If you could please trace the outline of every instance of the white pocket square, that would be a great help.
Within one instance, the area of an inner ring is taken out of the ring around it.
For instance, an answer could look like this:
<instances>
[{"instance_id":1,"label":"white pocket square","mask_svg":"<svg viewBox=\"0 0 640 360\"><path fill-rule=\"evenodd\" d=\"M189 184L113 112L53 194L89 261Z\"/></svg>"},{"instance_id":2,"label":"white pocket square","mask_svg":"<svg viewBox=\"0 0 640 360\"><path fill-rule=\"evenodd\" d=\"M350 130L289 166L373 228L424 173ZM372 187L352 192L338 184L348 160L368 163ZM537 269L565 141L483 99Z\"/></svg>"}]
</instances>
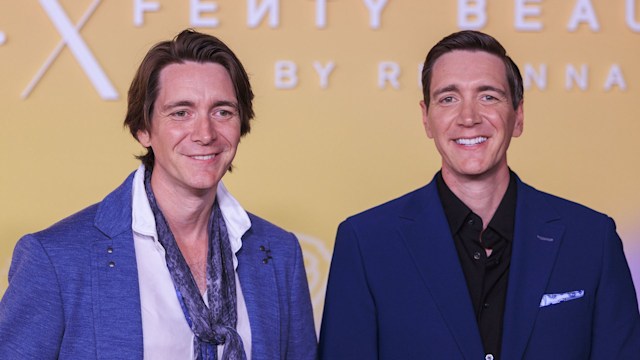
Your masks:
<instances>
[{"instance_id":1,"label":"white pocket square","mask_svg":"<svg viewBox=\"0 0 640 360\"><path fill-rule=\"evenodd\" d=\"M571 291L571 292L551 294L544 294L542 298L540 303L540 307L546 307L546 306L558 304L562 302L578 299L584 296L584 290Z\"/></svg>"}]
</instances>

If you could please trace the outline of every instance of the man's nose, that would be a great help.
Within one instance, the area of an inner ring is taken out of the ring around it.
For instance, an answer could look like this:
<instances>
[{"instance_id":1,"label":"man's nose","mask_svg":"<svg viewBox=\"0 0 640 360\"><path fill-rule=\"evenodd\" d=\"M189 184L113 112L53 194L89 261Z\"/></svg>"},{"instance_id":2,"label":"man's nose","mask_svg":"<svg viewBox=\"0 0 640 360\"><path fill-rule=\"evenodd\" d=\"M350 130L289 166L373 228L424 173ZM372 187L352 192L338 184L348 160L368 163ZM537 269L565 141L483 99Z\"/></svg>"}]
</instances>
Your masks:
<instances>
[{"instance_id":1,"label":"man's nose","mask_svg":"<svg viewBox=\"0 0 640 360\"><path fill-rule=\"evenodd\" d=\"M191 140L200 144L205 145L210 143L216 139L217 133L215 127L214 121L207 116L199 115L195 121L194 127L191 136Z\"/></svg>"},{"instance_id":2,"label":"man's nose","mask_svg":"<svg viewBox=\"0 0 640 360\"><path fill-rule=\"evenodd\" d=\"M471 101L463 101L460 107L460 113L458 119L458 123L463 126L472 126L481 122L481 119L477 107L478 105Z\"/></svg>"}]
</instances>

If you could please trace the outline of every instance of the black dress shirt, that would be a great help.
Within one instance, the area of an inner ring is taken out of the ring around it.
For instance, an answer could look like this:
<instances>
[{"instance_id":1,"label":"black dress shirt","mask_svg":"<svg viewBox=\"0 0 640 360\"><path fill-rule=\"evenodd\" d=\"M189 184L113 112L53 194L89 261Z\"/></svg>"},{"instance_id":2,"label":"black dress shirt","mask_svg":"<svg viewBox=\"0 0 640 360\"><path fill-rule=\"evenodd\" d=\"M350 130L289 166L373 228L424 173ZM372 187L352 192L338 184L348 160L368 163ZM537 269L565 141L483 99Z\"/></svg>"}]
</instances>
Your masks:
<instances>
[{"instance_id":1,"label":"black dress shirt","mask_svg":"<svg viewBox=\"0 0 640 360\"><path fill-rule=\"evenodd\" d=\"M448 188L443 179L441 173L437 174L436 180L438 191L466 280L471 302L473 306L484 348L486 354L492 354L494 359L499 359L502 339L503 319L514 230L516 195L517 186L514 174L510 172L510 181L507 189L493 217L484 231L482 219L474 213ZM492 249L491 254L488 258L485 249Z\"/></svg>"}]
</instances>

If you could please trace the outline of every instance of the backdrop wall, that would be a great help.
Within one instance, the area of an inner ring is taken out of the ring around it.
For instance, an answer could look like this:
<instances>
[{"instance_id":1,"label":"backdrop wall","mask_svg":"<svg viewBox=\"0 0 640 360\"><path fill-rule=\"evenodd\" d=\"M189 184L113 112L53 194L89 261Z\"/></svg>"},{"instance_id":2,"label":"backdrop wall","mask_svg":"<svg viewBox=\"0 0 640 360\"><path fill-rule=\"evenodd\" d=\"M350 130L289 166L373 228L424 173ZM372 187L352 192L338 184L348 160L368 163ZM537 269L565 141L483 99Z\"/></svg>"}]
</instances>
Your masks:
<instances>
[{"instance_id":1,"label":"backdrop wall","mask_svg":"<svg viewBox=\"0 0 640 360\"><path fill-rule=\"evenodd\" d=\"M218 36L229 44L246 66L254 86L256 118L252 133L242 140L233 171L223 181L247 209L297 233L302 241L316 313L319 317L336 226L345 217L424 185L439 168L440 158L421 126L419 68L429 48L443 36L463 28L482 30L499 38L519 65L526 79L524 135L511 143L510 165L523 179L534 186L605 212L616 219L636 283L640 285L640 166L638 104L640 93L640 0L582 0L555 2L538 0L473 1L399 0L42 0L0 1L0 166L0 295L5 291L12 249L21 235L41 229L101 199L139 165L133 156L142 150L122 126L126 104L126 92L136 68L149 47L189 27Z\"/></svg>"}]
</instances>

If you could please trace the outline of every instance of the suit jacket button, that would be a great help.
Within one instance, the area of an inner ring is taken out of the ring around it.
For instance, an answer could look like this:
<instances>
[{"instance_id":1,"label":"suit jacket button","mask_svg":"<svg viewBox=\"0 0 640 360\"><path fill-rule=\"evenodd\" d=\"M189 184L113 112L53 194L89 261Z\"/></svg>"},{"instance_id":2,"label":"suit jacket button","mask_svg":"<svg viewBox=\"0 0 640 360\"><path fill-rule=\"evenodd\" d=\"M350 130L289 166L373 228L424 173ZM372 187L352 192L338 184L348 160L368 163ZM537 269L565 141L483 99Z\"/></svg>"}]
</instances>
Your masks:
<instances>
[{"instance_id":1,"label":"suit jacket button","mask_svg":"<svg viewBox=\"0 0 640 360\"><path fill-rule=\"evenodd\" d=\"M486 360L494 360L494 356L491 354L486 354L485 359Z\"/></svg>"},{"instance_id":2,"label":"suit jacket button","mask_svg":"<svg viewBox=\"0 0 640 360\"><path fill-rule=\"evenodd\" d=\"M108 265L110 268L114 268L115 267L115 263L114 261L110 261L108 264Z\"/></svg>"}]
</instances>

